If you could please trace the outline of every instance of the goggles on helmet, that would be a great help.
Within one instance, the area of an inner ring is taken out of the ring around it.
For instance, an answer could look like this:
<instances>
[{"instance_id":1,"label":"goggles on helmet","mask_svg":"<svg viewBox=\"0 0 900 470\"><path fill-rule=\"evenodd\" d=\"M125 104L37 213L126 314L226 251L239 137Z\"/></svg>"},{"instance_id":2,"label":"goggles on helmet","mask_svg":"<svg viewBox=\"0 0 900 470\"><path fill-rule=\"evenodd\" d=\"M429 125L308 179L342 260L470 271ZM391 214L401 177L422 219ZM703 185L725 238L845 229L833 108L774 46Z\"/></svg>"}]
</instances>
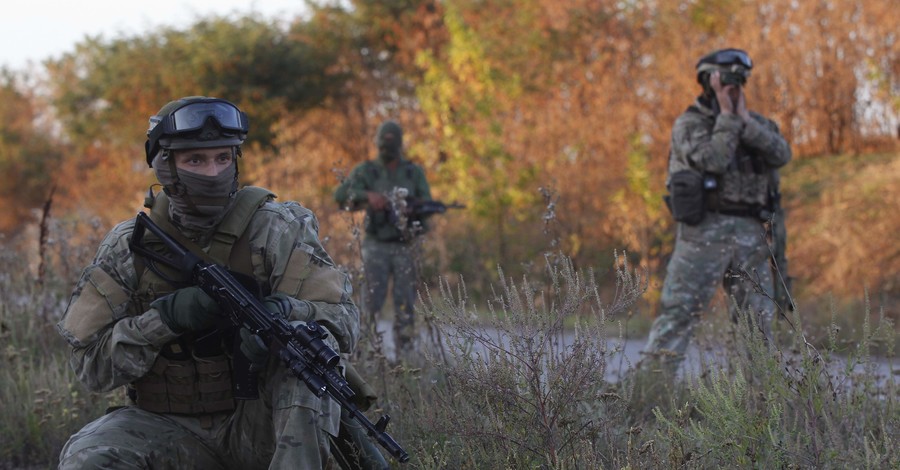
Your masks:
<instances>
[{"instance_id":1,"label":"goggles on helmet","mask_svg":"<svg viewBox=\"0 0 900 470\"><path fill-rule=\"evenodd\" d=\"M219 127L224 130L231 130L243 133L248 133L248 119L246 115L230 102L219 99L210 99L199 101L189 102L165 116L154 116L150 118L149 133L160 135L175 135L195 131L202 128L207 120L211 118L215 120Z\"/></svg>"},{"instance_id":2,"label":"goggles on helmet","mask_svg":"<svg viewBox=\"0 0 900 470\"><path fill-rule=\"evenodd\" d=\"M719 65L740 65L748 69L752 69L753 66L752 61L749 56L745 51L738 49L724 49L715 52L702 58L697 65L698 69L701 64L708 63Z\"/></svg>"},{"instance_id":3,"label":"goggles on helmet","mask_svg":"<svg viewBox=\"0 0 900 470\"><path fill-rule=\"evenodd\" d=\"M175 148L175 141L179 139L190 141L200 134L208 122L215 125L222 132L224 138L206 141L206 146L219 145L239 145L245 139L249 129L249 121L247 115L230 102L222 99L215 98L185 99L183 104L164 114L152 116L149 121L149 127L147 133L148 139L145 144L145 148L148 165L152 165L152 160L161 147L168 148Z\"/></svg>"}]
</instances>

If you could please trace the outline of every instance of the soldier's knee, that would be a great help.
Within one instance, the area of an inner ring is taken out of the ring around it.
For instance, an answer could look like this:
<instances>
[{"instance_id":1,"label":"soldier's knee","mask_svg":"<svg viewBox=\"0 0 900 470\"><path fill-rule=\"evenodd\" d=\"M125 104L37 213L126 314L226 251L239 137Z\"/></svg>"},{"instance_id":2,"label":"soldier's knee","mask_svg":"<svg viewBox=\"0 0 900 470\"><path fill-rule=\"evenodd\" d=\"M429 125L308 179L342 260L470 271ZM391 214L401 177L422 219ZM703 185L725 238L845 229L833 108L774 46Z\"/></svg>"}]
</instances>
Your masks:
<instances>
[{"instance_id":1,"label":"soldier's knee","mask_svg":"<svg viewBox=\"0 0 900 470\"><path fill-rule=\"evenodd\" d=\"M78 470L107 469L126 468L130 469L141 468L149 468L145 460L137 453L129 450L117 448L113 449L107 446L95 446L93 447L85 447L62 456L58 466L58 470Z\"/></svg>"}]
</instances>

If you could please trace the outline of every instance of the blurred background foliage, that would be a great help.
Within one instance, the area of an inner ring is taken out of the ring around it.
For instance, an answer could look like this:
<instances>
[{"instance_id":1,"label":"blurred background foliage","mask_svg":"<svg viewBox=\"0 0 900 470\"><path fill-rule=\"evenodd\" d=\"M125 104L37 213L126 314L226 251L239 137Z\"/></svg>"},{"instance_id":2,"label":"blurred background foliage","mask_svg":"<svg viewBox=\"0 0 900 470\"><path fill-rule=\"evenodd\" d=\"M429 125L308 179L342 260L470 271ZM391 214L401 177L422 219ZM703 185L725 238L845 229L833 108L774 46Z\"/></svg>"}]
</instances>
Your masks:
<instances>
[{"instance_id":1,"label":"blurred background foliage","mask_svg":"<svg viewBox=\"0 0 900 470\"><path fill-rule=\"evenodd\" d=\"M270 187L284 200L297 200L316 211L330 252L340 264L359 263L352 230L361 216L340 213L330 194L354 164L372 157L375 127L388 117L403 123L409 157L425 167L435 197L468 205L438 219L425 244L426 284L442 276L463 276L473 297L490 295L491 274L499 264L511 278L527 273L544 252L562 251L581 267L610 266L613 249L626 250L631 262L646 269L651 282L640 312L650 318L674 238L672 221L662 204L670 125L699 92L693 67L698 57L714 49L732 46L748 49L756 64L747 88L748 106L777 121L796 154L781 180L789 213L789 255L799 302L851 302L866 289L889 316L897 317L900 218L899 214L900 51L894 1L754 0L665 2L572 0L354 0L309 2L296 17L274 22L251 18L206 17L184 29L162 28L136 37L87 38L59 59L47 59L38 70L0 73L0 230L6 245L28 256L35 270L54 260L51 242L95 244L97 235L139 210L153 176L145 165L143 146L148 118L169 100L188 95L218 96L235 102L250 115L252 129L240 164L243 183ZM65 232L47 233L46 227L65 227Z\"/></svg>"}]
</instances>

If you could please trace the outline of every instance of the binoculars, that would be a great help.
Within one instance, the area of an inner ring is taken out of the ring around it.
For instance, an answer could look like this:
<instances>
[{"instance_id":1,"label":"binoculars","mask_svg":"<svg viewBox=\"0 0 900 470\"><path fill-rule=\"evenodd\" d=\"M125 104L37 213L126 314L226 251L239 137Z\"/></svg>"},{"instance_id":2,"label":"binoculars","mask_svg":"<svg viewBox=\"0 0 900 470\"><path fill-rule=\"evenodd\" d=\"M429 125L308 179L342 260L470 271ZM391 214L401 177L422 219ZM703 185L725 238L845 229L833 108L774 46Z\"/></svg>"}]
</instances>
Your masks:
<instances>
[{"instance_id":1,"label":"binoculars","mask_svg":"<svg viewBox=\"0 0 900 470\"><path fill-rule=\"evenodd\" d=\"M746 83L747 79L746 75L742 73L738 72L722 72L720 75L720 82L723 86L726 85L735 85L742 86Z\"/></svg>"}]
</instances>

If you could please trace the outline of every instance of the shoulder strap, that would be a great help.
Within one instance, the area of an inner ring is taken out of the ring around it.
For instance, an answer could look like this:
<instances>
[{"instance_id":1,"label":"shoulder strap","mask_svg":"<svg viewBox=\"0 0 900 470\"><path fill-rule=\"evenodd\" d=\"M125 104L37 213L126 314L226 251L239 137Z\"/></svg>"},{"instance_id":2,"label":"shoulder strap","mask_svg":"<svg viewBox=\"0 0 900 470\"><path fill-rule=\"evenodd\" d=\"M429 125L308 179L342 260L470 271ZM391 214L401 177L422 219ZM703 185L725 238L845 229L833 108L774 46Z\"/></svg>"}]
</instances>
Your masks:
<instances>
[{"instance_id":1,"label":"shoulder strap","mask_svg":"<svg viewBox=\"0 0 900 470\"><path fill-rule=\"evenodd\" d=\"M214 235L207 253L191 240L183 235L168 219L168 210L169 202L165 193L157 193L149 215L153 221L185 247L205 261L228 266L231 270L245 274L252 275L249 244L245 232L255 211L265 202L276 197L275 194L263 188L248 186L238 191L234 207L220 225L218 230ZM134 256L134 266L139 279L145 267L143 257Z\"/></svg>"},{"instance_id":2,"label":"shoulder strap","mask_svg":"<svg viewBox=\"0 0 900 470\"><path fill-rule=\"evenodd\" d=\"M238 240L241 239L256 210L266 202L277 196L267 189L253 186L247 186L238 191L235 203L227 216L220 224L210 243L209 256L220 264L229 265L233 271L244 272L236 266L230 266L232 261L239 263L246 263L249 267L249 246L237 249L245 255L237 256L232 252Z\"/></svg>"},{"instance_id":3,"label":"shoulder strap","mask_svg":"<svg viewBox=\"0 0 900 470\"><path fill-rule=\"evenodd\" d=\"M181 244L206 262L212 262L208 255L198 246L191 240L181 234L181 232L171 224L168 218L168 211L169 203L168 198L163 191L153 197L152 201L152 205L148 204L147 206L150 210L149 217L168 234ZM135 271L137 278L137 284L140 285L143 274L147 266L143 257L135 254L132 258ZM150 240L155 238L151 233L144 235Z\"/></svg>"}]
</instances>

